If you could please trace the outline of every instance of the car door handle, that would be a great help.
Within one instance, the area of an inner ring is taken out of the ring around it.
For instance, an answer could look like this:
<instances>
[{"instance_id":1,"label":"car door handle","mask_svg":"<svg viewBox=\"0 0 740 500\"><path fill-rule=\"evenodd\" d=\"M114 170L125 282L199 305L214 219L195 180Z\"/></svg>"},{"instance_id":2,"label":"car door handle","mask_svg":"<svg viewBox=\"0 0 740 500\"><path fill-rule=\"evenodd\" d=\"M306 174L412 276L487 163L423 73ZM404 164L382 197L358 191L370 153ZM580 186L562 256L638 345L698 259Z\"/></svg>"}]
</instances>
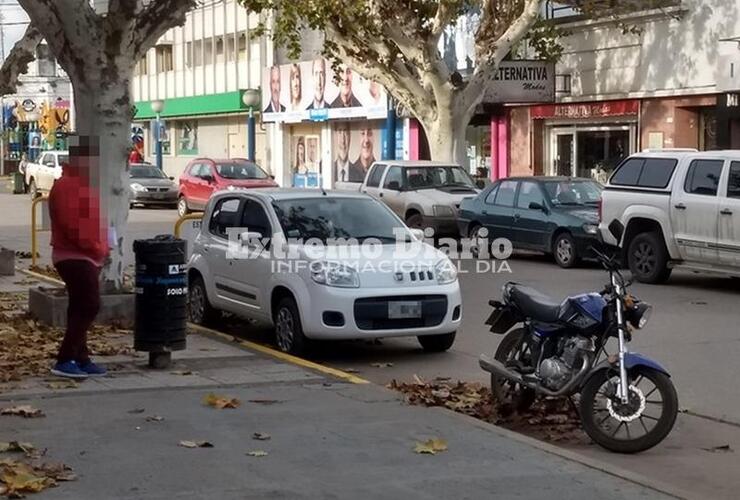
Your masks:
<instances>
[{"instance_id":1,"label":"car door handle","mask_svg":"<svg viewBox=\"0 0 740 500\"><path fill-rule=\"evenodd\" d=\"M520 217L520 214L516 213L518 214L514 214L514 219L516 220L520 219L521 215Z\"/></svg>"},{"instance_id":2,"label":"car door handle","mask_svg":"<svg viewBox=\"0 0 740 500\"><path fill-rule=\"evenodd\" d=\"M720 214L725 215L731 215L734 213L729 209L726 208L722 210L721 209Z\"/></svg>"},{"instance_id":3,"label":"car door handle","mask_svg":"<svg viewBox=\"0 0 740 500\"><path fill-rule=\"evenodd\" d=\"M485 215L487 215L488 214L487 210L482 210L482 214Z\"/></svg>"},{"instance_id":4,"label":"car door handle","mask_svg":"<svg viewBox=\"0 0 740 500\"><path fill-rule=\"evenodd\" d=\"M379 197L383 198L381 197L383 197L383 193L381 192L379 193Z\"/></svg>"},{"instance_id":5,"label":"car door handle","mask_svg":"<svg viewBox=\"0 0 740 500\"><path fill-rule=\"evenodd\" d=\"M688 207L682 203L680 203L675 205L674 205L676 209L683 210L684 210Z\"/></svg>"}]
</instances>

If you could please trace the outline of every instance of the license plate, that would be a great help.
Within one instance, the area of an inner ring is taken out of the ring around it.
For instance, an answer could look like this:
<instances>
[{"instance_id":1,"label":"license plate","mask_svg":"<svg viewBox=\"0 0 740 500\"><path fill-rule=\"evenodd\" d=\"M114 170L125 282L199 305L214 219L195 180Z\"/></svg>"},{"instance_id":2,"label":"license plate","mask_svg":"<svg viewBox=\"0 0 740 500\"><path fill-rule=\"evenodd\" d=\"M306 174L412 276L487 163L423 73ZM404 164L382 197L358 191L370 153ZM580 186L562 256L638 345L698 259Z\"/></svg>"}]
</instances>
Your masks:
<instances>
[{"instance_id":1,"label":"license plate","mask_svg":"<svg viewBox=\"0 0 740 500\"><path fill-rule=\"evenodd\" d=\"M420 301L399 301L395 302L389 302L388 307L388 315L389 319L397 319L420 318L422 310L421 303Z\"/></svg>"}]
</instances>

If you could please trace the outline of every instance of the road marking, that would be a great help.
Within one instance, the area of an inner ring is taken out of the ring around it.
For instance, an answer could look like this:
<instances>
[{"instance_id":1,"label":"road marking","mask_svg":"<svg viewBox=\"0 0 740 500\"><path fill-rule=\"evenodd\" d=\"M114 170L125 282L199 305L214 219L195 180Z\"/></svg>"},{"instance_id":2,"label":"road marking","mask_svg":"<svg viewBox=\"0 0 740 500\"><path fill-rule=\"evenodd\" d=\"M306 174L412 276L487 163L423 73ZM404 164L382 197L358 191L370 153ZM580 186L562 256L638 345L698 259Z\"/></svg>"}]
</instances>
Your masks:
<instances>
[{"instance_id":1,"label":"road marking","mask_svg":"<svg viewBox=\"0 0 740 500\"><path fill-rule=\"evenodd\" d=\"M262 344L240 339L231 335L198 325L189 322L187 326L199 332L213 335L230 341L234 341L245 347L262 353L292 364L327 374L354 384L369 384L372 382L344 371L330 367L276 350Z\"/></svg>"}]
</instances>

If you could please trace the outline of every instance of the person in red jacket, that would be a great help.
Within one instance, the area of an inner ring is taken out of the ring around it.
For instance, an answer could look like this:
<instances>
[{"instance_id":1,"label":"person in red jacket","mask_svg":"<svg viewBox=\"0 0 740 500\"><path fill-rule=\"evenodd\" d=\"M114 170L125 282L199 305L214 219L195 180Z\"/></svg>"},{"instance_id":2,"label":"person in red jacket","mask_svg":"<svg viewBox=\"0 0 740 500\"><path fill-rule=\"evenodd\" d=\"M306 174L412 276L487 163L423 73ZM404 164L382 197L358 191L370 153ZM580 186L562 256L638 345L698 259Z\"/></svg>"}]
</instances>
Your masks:
<instances>
[{"instance_id":1,"label":"person in red jacket","mask_svg":"<svg viewBox=\"0 0 740 500\"><path fill-rule=\"evenodd\" d=\"M134 146L131 150L128 160L129 164L136 164L143 163L144 159L137 148Z\"/></svg>"},{"instance_id":2,"label":"person in red jacket","mask_svg":"<svg viewBox=\"0 0 740 500\"><path fill-rule=\"evenodd\" d=\"M89 376L104 375L107 371L91 361L87 347L87 332L97 315L100 305L100 292L99 281L100 271L109 253L108 237L98 189L95 182L91 182L91 166L97 164L98 149L90 139L73 137L70 142L68 163L62 165L62 177L54 183L49 195L49 207L51 222L52 261L66 286L68 298L67 325L65 335L59 350L56 363L52 370L55 375L73 378L85 378Z\"/></svg>"}]
</instances>

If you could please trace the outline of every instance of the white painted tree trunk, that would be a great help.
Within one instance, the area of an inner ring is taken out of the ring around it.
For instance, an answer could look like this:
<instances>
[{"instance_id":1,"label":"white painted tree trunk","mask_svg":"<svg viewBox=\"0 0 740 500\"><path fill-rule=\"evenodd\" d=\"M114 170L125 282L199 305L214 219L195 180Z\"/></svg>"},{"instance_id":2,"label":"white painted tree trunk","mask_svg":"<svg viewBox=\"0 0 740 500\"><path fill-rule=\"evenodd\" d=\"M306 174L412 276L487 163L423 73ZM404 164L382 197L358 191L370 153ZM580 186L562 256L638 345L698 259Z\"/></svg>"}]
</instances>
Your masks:
<instances>
[{"instance_id":1,"label":"white painted tree trunk","mask_svg":"<svg viewBox=\"0 0 740 500\"><path fill-rule=\"evenodd\" d=\"M100 189L101 205L101 222L111 235L115 235L115 242L111 246L110 258L103 270L103 287L105 291L119 291L122 286L124 245L128 246L133 243L124 239L125 229L128 216L129 200L127 173L127 158L130 145L130 127L131 111L129 95L128 75L121 74L119 79L111 85L110 80L103 84L99 81L75 82L75 107L77 130L79 136L97 137L100 151L97 168L93 164L91 180Z\"/></svg>"},{"instance_id":2,"label":"white painted tree trunk","mask_svg":"<svg viewBox=\"0 0 740 500\"><path fill-rule=\"evenodd\" d=\"M432 160L439 161L454 162L467 169L466 130L471 118L472 111L463 109L457 105L453 104L447 107L440 107L436 117L431 120L424 120L420 121L427 135Z\"/></svg>"}]
</instances>

